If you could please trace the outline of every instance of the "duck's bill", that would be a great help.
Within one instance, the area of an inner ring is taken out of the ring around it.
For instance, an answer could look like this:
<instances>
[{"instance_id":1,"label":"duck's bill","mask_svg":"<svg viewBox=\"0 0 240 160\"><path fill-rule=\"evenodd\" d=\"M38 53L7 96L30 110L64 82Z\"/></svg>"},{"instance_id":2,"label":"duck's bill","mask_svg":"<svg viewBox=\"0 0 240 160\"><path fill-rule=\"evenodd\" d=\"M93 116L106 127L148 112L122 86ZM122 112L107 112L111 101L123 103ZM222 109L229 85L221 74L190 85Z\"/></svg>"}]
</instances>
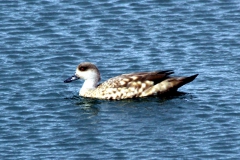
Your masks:
<instances>
[{"instance_id":1,"label":"duck's bill","mask_svg":"<svg viewBox=\"0 0 240 160\"><path fill-rule=\"evenodd\" d=\"M70 82L80 79L75 75L74 75L70 77L63 82L65 83L70 83Z\"/></svg>"}]
</instances>

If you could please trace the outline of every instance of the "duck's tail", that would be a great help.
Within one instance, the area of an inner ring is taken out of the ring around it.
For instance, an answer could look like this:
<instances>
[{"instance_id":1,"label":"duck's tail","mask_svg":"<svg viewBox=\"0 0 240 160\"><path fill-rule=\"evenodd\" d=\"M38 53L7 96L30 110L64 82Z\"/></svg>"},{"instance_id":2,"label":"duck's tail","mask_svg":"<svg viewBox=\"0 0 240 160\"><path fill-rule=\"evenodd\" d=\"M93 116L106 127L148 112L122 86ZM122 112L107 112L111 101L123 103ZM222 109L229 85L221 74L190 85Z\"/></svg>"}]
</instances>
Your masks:
<instances>
[{"instance_id":1,"label":"duck's tail","mask_svg":"<svg viewBox=\"0 0 240 160\"><path fill-rule=\"evenodd\" d=\"M197 74L187 77L185 77L173 78L172 83L174 83L173 89L177 90L177 89L186 84L189 83L195 79L198 75L199 74Z\"/></svg>"},{"instance_id":2,"label":"duck's tail","mask_svg":"<svg viewBox=\"0 0 240 160\"><path fill-rule=\"evenodd\" d=\"M143 92L142 91L141 97L147 96L155 94L163 94L174 91L177 91L177 89L186 84L194 80L198 75L199 74L197 74L187 77L174 77L168 78L165 80L155 85L150 88L149 88Z\"/></svg>"}]
</instances>

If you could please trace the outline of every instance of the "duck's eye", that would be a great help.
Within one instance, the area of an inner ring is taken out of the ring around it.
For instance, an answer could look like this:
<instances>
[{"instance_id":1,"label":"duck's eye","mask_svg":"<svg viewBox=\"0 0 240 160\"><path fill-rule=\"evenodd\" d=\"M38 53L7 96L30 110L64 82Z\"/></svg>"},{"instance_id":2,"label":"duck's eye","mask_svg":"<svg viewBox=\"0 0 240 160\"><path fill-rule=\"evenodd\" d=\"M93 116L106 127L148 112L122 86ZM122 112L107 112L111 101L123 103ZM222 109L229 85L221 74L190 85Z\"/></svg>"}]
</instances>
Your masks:
<instances>
[{"instance_id":1,"label":"duck's eye","mask_svg":"<svg viewBox=\"0 0 240 160\"><path fill-rule=\"evenodd\" d=\"M83 66L79 67L79 70L82 71L86 71L87 67L81 67Z\"/></svg>"}]
</instances>

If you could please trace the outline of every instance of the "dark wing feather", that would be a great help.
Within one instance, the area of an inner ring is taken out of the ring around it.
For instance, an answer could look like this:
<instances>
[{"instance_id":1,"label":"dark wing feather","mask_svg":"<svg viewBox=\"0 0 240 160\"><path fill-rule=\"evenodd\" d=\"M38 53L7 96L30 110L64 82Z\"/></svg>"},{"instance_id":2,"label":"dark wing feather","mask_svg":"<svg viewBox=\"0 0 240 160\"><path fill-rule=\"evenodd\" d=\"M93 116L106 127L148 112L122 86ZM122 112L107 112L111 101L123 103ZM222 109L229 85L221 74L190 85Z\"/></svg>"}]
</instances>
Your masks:
<instances>
[{"instance_id":1,"label":"dark wing feather","mask_svg":"<svg viewBox=\"0 0 240 160\"><path fill-rule=\"evenodd\" d=\"M152 74L150 74L146 75L145 80L153 81L154 83L155 84L156 84L170 77L169 76L169 75L175 73L171 70L167 70L165 71L159 71Z\"/></svg>"},{"instance_id":2,"label":"dark wing feather","mask_svg":"<svg viewBox=\"0 0 240 160\"><path fill-rule=\"evenodd\" d=\"M146 72L141 72L135 73L125 74L115 77L112 78L106 81L101 84L98 85L98 87L105 88L105 87L110 88L127 87L129 87L129 83L133 82L142 81L142 82L147 81L153 81L154 83L155 84L160 82L168 78L170 74L175 73L171 70L166 70L164 71ZM127 83L120 83L124 81Z\"/></svg>"}]
</instances>

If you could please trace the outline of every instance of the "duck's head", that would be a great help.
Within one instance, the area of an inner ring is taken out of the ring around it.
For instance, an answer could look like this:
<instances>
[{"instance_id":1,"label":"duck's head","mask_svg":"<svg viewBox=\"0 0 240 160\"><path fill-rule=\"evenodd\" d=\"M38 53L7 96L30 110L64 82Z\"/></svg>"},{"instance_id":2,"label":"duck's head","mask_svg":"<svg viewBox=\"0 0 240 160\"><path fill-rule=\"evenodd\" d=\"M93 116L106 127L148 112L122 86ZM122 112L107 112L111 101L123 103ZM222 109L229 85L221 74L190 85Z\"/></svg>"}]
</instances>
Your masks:
<instances>
[{"instance_id":1,"label":"duck's head","mask_svg":"<svg viewBox=\"0 0 240 160\"><path fill-rule=\"evenodd\" d=\"M64 83L68 83L78 79L89 80L98 81L96 82L100 81L100 73L97 67L93 64L89 62L84 62L80 64L79 64L76 69L75 75L72 76L65 80Z\"/></svg>"}]
</instances>

